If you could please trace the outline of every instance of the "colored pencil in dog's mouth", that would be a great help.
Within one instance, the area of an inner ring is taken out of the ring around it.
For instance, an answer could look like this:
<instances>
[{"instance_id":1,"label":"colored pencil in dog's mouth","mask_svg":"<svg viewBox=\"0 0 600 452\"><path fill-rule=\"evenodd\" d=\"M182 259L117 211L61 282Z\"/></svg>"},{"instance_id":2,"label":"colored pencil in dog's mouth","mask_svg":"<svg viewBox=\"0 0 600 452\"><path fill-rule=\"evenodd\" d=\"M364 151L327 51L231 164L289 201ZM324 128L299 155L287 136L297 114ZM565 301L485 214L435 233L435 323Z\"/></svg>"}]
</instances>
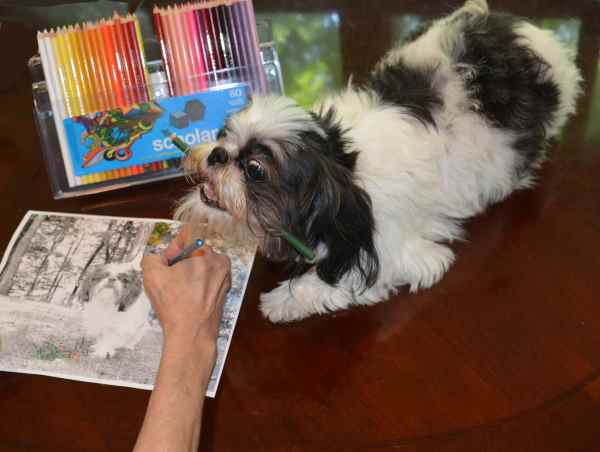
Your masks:
<instances>
[{"instance_id":1,"label":"colored pencil in dog's mouth","mask_svg":"<svg viewBox=\"0 0 600 452\"><path fill-rule=\"evenodd\" d=\"M191 154L191 147L189 146L181 139L174 133L172 132L168 129L163 129L162 132L165 136L171 139L173 143L176 147L187 155Z\"/></svg>"},{"instance_id":2,"label":"colored pencil in dog's mouth","mask_svg":"<svg viewBox=\"0 0 600 452\"><path fill-rule=\"evenodd\" d=\"M284 229L280 229L281 235L296 251L307 259L308 263L314 263L316 259L316 255L314 251L294 235Z\"/></svg>"}]
</instances>

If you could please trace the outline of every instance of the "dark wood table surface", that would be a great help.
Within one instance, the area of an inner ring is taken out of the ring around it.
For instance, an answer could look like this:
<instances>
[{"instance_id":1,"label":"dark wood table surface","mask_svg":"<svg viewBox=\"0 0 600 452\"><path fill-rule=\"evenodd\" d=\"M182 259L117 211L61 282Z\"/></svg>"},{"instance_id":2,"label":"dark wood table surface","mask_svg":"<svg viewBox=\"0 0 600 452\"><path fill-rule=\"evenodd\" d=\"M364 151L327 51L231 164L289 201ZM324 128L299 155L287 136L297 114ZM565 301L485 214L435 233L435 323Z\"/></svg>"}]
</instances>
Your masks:
<instances>
[{"instance_id":1,"label":"dark wood table surface","mask_svg":"<svg viewBox=\"0 0 600 452\"><path fill-rule=\"evenodd\" d=\"M561 142L552 147L552 159L544 166L537 188L519 193L468 223L468 241L453 246L459 259L439 285L411 296L405 290L386 303L284 325L272 325L261 317L258 310L258 293L271 289L284 274L260 257L255 263L217 397L206 402L201 451L315 451L319 450L476 451L600 451L600 140L597 128L600 121L600 3L592 1L493 1L496 6L532 17L575 20L578 36L576 49L587 87L576 116L570 123ZM0 245L4 248L25 211L33 209L126 216L170 217L174 201L188 188L182 180L147 185L84 198L58 201L52 199L32 117L31 89L25 63L35 51L33 30L23 23L6 22L0 30L2 65L0 78ZM147 391L0 372L0 451L126 451L132 449L148 400ZM353 72L361 76L384 51L393 35L388 20L393 15L433 16L449 10L454 1L436 7L412 0L378 2L330 0L294 1L256 0L256 9L264 14L287 12L315 14L337 12L343 75Z\"/></svg>"}]
</instances>

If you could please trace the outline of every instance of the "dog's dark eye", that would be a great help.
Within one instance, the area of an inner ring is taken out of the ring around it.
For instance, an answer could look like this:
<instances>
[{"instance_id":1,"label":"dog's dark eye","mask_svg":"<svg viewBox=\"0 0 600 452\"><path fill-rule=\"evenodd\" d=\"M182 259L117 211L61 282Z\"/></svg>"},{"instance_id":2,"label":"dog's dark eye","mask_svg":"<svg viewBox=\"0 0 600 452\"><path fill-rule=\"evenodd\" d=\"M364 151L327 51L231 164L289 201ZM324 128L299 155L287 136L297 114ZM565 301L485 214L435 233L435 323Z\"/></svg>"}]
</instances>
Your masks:
<instances>
[{"instance_id":1,"label":"dog's dark eye","mask_svg":"<svg viewBox=\"0 0 600 452\"><path fill-rule=\"evenodd\" d=\"M216 137L218 140L225 138L227 131L226 132L226 127L224 127L220 129L217 134Z\"/></svg>"},{"instance_id":2,"label":"dog's dark eye","mask_svg":"<svg viewBox=\"0 0 600 452\"><path fill-rule=\"evenodd\" d=\"M265 172L264 168L261 163L256 160L249 160L245 166L245 172L247 177L252 180L256 181L260 181L264 180L265 176Z\"/></svg>"}]
</instances>

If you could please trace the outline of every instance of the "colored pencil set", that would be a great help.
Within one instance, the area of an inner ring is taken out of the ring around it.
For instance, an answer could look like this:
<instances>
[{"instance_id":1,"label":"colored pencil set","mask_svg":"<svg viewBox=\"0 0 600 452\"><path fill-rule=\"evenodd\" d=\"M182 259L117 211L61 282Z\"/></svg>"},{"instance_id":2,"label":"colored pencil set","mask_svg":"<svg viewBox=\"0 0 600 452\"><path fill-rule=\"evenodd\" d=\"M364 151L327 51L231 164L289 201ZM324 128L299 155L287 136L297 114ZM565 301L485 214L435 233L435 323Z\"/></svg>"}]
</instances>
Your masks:
<instances>
[{"instance_id":1,"label":"colored pencil set","mask_svg":"<svg viewBox=\"0 0 600 452\"><path fill-rule=\"evenodd\" d=\"M120 17L116 14L112 19L61 28L38 33L38 43L48 91L57 128L57 132L67 172L67 178L70 186L77 186L130 176L150 171L158 171L169 165L165 162L157 162L147 165L138 165L76 177L71 172L72 164L69 153L64 151L67 147L63 122L67 118L147 102L151 99L143 45L139 23L135 16Z\"/></svg>"},{"instance_id":2,"label":"colored pencil set","mask_svg":"<svg viewBox=\"0 0 600 452\"><path fill-rule=\"evenodd\" d=\"M150 173L154 173L180 167L181 158L177 156L149 163L126 165L133 152L130 148L137 138L150 130L159 114L152 111L153 105L159 112L161 108L153 97L153 88L146 62L139 21L135 15L120 16L115 14L112 18L38 33L39 52L69 187L76 187ZM163 60L164 73L170 96L175 97L218 89L242 82L247 83L253 92L266 92L266 80L260 56L252 0L202 0L199 2L153 9L154 24ZM75 121L86 128L80 140L88 139L93 149L83 157L83 170L74 171L73 155L69 151L69 120ZM96 131L109 121L127 123L127 137L101 135ZM113 170L91 170L96 163L114 159L121 160ZM131 122L132 113L138 122Z\"/></svg>"},{"instance_id":3,"label":"colored pencil set","mask_svg":"<svg viewBox=\"0 0 600 452\"><path fill-rule=\"evenodd\" d=\"M153 11L155 27L160 45L171 95L183 95L208 89L212 87L240 80L249 81L254 92L266 92L266 81L259 52L258 39L252 2L245 0L205 0L198 2L161 8L155 7Z\"/></svg>"}]
</instances>

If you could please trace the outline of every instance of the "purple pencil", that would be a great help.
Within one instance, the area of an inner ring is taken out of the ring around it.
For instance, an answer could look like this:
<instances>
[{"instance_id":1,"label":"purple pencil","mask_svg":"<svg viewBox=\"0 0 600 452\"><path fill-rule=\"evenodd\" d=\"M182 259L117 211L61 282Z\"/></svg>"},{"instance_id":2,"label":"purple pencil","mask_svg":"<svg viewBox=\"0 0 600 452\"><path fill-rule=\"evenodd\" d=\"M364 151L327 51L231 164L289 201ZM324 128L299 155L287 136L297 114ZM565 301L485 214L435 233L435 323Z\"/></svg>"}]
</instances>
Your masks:
<instances>
[{"instance_id":1,"label":"purple pencil","mask_svg":"<svg viewBox=\"0 0 600 452\"><path fill-rule=\"evenodd\" d=\"M258 71L258 62L252 48L252 42L249 30L249 20L247 16L247 11L244 4L243 6L244 1L234 3L233 7L238 20L238 26L239 36L244 44L244 51L249 80L253 92L260 92L260 87Z\"/></svg>"},{"instance_id":2,"label":"purple pencil","mask_svg":"<svg viewBox=\"0 0 600 452\"><path fill-rule=\"evenodd\" d=\"M256 68L258 73L258 80L260 87L260 93L266 94L267 87L266 76L264 72L261 59L255 15L252 0L244 0L247 13L252 45L251 47L257 64Z\"/></svg>"}]
</instances>

